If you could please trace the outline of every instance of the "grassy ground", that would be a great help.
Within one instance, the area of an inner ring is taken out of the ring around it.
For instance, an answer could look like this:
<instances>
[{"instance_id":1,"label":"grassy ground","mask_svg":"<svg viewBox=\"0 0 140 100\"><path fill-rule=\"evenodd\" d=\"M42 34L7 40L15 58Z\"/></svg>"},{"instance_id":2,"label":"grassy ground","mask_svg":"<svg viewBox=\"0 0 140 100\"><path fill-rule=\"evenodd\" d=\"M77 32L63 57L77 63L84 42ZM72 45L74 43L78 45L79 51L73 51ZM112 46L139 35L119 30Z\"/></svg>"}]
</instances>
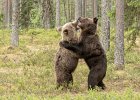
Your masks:
<instances>
[{"instance_id":1,"label":"grassy ground","mask_svg":"<svg viewBox=\"0 0 140 100\"><path fill-rule=\"evenodd\" d=\"M61 38L59 34L54 30L49 30L47 31L43 30L39 30L35 29L37 30L36 34L32 34L34 33L33 29L27 32L22 30L20 36L19 48L14 49L10 47L10 31L6 30L0 30L0 100L6 99L15 100L23 99L32 100L38 100L42 99L47 100L126 100L140 100L140 39L136 40L137 46L131 50L125 50L125 69L120 71L115 70L113 62L114 50L114 45L111 41L111 50L107 53L108 61L108 66L107 75L104 81L107 87L107 89L103 91L97 88L96 90L91 91L87 91L87 78L89 70L83 60L80 60L79 64L74 74L74 84L71 89L67 90L55 90L55 82L54 61L54 57L56 52L58 48L58 44ZM125 42L125 49L127 49L129 42ZM113 35L111 39L113 42Z\"/></svg>"}]
</instances>

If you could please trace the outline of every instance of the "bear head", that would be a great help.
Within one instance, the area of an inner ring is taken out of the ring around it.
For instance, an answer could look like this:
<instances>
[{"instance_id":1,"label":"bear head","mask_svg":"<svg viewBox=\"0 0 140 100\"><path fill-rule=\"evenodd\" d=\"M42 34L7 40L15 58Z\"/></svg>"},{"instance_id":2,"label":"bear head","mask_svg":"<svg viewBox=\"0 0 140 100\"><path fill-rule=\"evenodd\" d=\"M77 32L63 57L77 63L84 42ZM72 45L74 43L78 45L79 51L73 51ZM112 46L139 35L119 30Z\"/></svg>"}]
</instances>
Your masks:
<instances>
[{"instance_id":1,"label":"bear head","mask_svg":"<svg viewBox=\"0 0 140 100\"><path fill-rule=\"evenodd\" d=\"M98 19L96 17L92 19L91 18L87 18L79 17L77 21L78 25L77 23L77 27L79 27L80 28L82 32L92 35L94 35L96 32Z\"/></svg>"},{"instance_id":2,"label":"bear head","mask_svg":"<svg viewBox=\"0 0 140 100\"><path fill-rule=\"evenodd\" d=\"M62 41L72 41L77 39L77 34L76 36L77 28L77 23L78 25L77 21L72 21L74 22L69 22L62 26L58 28L57 27L57 31L61 33L62 39Z\"/></svg>"}]
</instances>

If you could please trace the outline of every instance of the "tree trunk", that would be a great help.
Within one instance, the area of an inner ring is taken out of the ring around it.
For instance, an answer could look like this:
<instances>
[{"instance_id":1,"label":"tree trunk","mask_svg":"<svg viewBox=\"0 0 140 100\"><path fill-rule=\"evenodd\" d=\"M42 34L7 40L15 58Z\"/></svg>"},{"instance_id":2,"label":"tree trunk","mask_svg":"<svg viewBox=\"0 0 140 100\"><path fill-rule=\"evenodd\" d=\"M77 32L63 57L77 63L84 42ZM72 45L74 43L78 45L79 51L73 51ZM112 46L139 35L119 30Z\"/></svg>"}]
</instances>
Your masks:
<instances>
[{"instance_id":1,"label":"tree trunk","mask_svg":"<svg viewBox=\"0 0 140 100\"><path fill-rule=\"evenodd\" d=\"M116 37L115 46L115 59L114 64L115 62L116 69L123 69L124 67L124 0L116 0L116 35L115 39Z\"/></svg>"},{"instance_id":2,"label":"tree trunk","mask_svg":"<svg viewBox=\"0 0 140 100\"><path fill-rule=\"evenodd\" d=\"M65 18L65 22L67 22L68 21L67 14L66 2L67 1L63 0L64 6L63 5L64 9L64 12L63 10Z\"/></svg>"},{"instance_id":3,"label":"tree trunk","mask_svg":"<svg viewBox=\"0 0 140 100\"><path fill-rule=\"evenodd\" d=\"M11 8L12 10L12 4L11 0L8 0L8 18L7 21L8 19L7 23L8 21L7 26L9 29L10 27L12 17L12 13Z\"/></svg>"},{"instance_id":4,"label":"tree trunk","mask_svg":"<svg viewBox=\"0 0 140 100\"><path fill-rule=\"evenodd\" d=\"M86 0L82 0L82 16L85 17L86 16L85 12L86 10Z\"/></svg>"},{"instance_id":5,"label":"tree trunk","mask_svg":"<svg viewBox=\"0 0 140 100\"><path fill-rule=\"evenodd\" d=\"M108 49L109 51L110 43L110 21L108 15L107 16L108 11L108 7L107 0L102 0L101 3L101 20L102 18L101 25L101 29L102 27L101 32L102 30L101 35L101 39L102 45L106 53Z\"/></svg>"},{"instance_id":6,"label":"tree trunk","mask_svg":"<svg viewBox=\"0 0 140 100\"><path fill-rule=\"evenodd\" d=\"M19 29L19 24L18 23L19 19L19 15L18 17L19 13L19 0L13 0L12 2L13 6L12 4L13 9L12 20L12 27L11 40L11 44L13 47L17 47L19 42L19 35L18 37Z\"/></svg>"},{"instance_id":7,"label":"tree trunk","mask_svg":"<svg viewBox=\"0 0 140 100\"><path fill-rule=\"evenodd\" d=\"M48 0L43 0L42 3L42 7L43 13L42 17L43 21L43 27L46 29L50 28L50 1Z\"/></svg>"},{"instance_id":8,"label":"tree trunk","mask_svg":"<svg viewBox=\"0 0 140 100\"><path fill-rule=\"evenodd\" d=\"M108 1L109 5L109 9L112 10L114 3L114 1L110 0Z\"/></svg>"},{"instance_id":9,"label":"tree trunk","mask_svg":"<svg viewBox=\"0 0 140 100\"><path fill-rule=\"evenodd\" d=\"M80 0L75 0L75 19L77 19L82 16L82 1Z\"/></svg>"},{"instance_id":10,"label":"tree trunk","mask_svg":"<svg viewBox=\"0 0 140 100\"><path fill-rule=\"evenodd\" d=\"M56 27L59 27L60 25L60 0L56 0Z\"/></svg>"},{"instance_id":11,"label":"tree trunk","mask_svg":"<svg viewBox=\"0 0 140 100\"><path fill-rule=\"evenodd\" d=\"M11 9L12 7L11 0L5 0L4 5L4 22L5 26L4 24L5 28L10 28L11 20L12 15L11 14Z\"/></svg>"},{"instance_id":12,"label":"tree trunk","mask_svg":"<svg viewBox=\"0 0 140 100\"><path fill-rule=\"evenodd\" d=\"M4 25L6 29L8 26L8 0L5 0L4 5Z\"/></svg>"},{"instance_id":13,"label":"tree trunk","mask_svg":"<svg viewBox=\"0 0 140 100\"><path fill-rule=\"evenodd\" d=\"M98 17L97 11L98 11L97 7L99 7L97 5L98 1L97 0L93 0L93 17Z\"/></svg>"},{"instance_id":14,"label":"tree trunk","mask_svg":"<svg viewBox=\"0 0 140 100\"><path fill-rule=\"evenodd\" d=\"M2 14L2 9L3 5L2 7L3 1L0 0L0 6L1 4L0 9L0 14Z\"/></svg>"},{"instance_id":15,"label":"tree trunk","mask_svg":"<svg viewBox=\"0 0 140 100\"><path fill-rule=\"evenodd\" d=\"M71 12L70 13L71 19L75 19L75 13L74 15L75 11L74 8L75 10L75 0L71 0Z\"/></svg>"},{"instance_id":16,"label":"tree trunk","mask_svg":"<svg viewBox=\"0 0 140 100\"><path fill-rule=\"evenodd\" d=\"M67 20L70 21L70 9L71 11L70 6L70 0L68 0L67 5Z\"/></svg>"}]
</instances>

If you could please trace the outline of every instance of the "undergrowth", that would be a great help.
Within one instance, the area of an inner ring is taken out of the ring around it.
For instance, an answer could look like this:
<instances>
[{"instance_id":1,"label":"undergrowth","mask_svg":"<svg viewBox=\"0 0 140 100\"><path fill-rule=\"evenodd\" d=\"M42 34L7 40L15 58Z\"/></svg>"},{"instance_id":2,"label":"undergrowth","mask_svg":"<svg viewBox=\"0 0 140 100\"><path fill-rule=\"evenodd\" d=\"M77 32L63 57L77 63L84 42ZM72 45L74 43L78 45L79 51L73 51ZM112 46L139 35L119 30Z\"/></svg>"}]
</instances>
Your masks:
<instances>
[{"instance_id":1,"label":"undergrowth","mask_svg":"<svg viewBox=\"0 0 140 100\"><path fill-rule=\"evenodd\" d=\"M59 33L54 29L49 30L39 29L31 29L27 30L21 30L19 35L20 39L18 48L10 48L10 30L0 30L0 87L0 99L19 100L17 99L38 100L42 99L45 100L126 100L140 100L140 93L139 95L140 89L140 50L139 52L140 45L135 47L130 50L126 50L129 44L125 38L125 69L120 71L114 69L114 34L111 34L111 46L109 51L107 52L108 64L107 74L104 81L107 87L105 91L98 89L98 88L92 91L87 91L87 79L89 70L87 66L83 60L80 60L76 70L73 75L74 75L74 83L69 90L56 90L56 81L54 65L54 58L57 51L59 47L59 42L61 39L60 33Z\"/></svg>"}]
</instances>

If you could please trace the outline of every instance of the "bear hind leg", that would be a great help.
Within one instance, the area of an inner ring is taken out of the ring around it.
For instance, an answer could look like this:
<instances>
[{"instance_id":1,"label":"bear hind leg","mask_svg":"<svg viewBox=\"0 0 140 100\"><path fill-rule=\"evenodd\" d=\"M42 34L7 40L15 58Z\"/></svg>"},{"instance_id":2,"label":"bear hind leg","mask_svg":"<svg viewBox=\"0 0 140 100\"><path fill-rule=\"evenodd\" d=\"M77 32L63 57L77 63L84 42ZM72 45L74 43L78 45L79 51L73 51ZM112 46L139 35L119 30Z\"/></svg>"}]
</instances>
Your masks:
<instances>
[{"instance_id":1,"label":"bear hind leg","mask_svg":"<svg viewBox=\"0 0 140 100\"><path fill-rule=\"evenodd\" d=\"M98 77L98 75L96 74L94 74L94 70L92 69L91 69L88 76L88 89L91 90L89 89L94 89L95 87L98 83L97 79Z\"/></svg>"},{"instance_id":2,"label":"bear hind leg","mask_svg":"<svg viewBox=\"0 0 140 100\"><path fill-rule=\"evenodd\" d=\"M105 90L106 88L105 83L104 85L103 81L100 81L97 86L100 87L101 87L101 89Z\"/></svg>"},{"instance_id":3,"label":"bear hind leg","mask_svg":"<svg viewBox=\"0 0 140 100\"><path fill-rule=\"evenodd\" d=\"M103 80L104 76L103 72L105 71L103 71L100 69L101 70L95 69L100 66L95 67L97 66L93 67L92 70L91 68L88 76L88 89L94 89L96 85L97 86L100 87L104 90L106 88L105 85L102 80Z\"/></svg>"},{"instance_id":4,"label":"bear hind leg","mask_svg":"<svg viewBox=\"0 0 140 100\"><path fill-rule=\"evenodd\" d=\"M71 73L64 72L66 73L61 74L61 77L58 77L57 80L57 88L56 86L57 89L62 86L62 88L66 88L70 85L68 84L73 84L73 77Z\"/></svg>"}]
</instances>

